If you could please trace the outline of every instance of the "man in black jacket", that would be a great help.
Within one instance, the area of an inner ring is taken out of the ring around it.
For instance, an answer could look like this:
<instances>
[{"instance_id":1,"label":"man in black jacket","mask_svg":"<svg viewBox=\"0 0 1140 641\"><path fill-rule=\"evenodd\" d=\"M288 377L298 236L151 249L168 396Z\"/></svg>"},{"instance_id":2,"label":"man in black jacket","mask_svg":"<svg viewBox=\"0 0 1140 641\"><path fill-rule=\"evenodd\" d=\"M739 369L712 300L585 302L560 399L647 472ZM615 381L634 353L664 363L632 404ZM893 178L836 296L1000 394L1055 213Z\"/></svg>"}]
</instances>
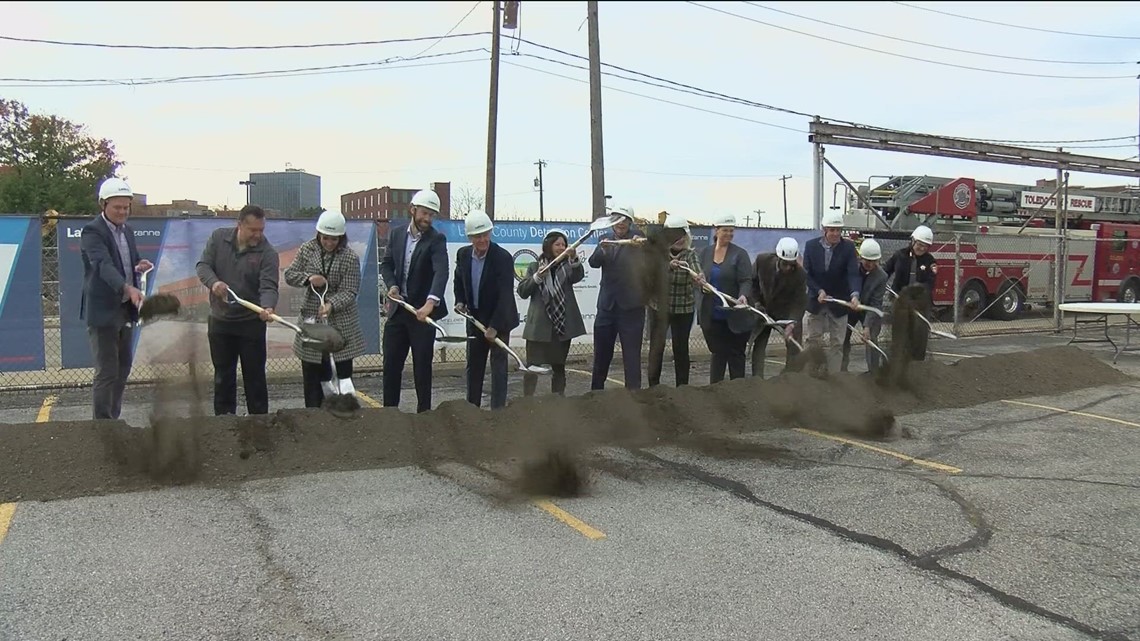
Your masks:
<instances>
[{"instance_id":1,"label":"man in black jacket","mask_svg":"<svg viewBox=\"0 0 1140 641\"><path fill-rule=\"evenodd\" d=\"M807 303L807 282L805 272L799 264L799 246L795 238L785 237L779 240L774 253L759 254L754 265L753 292L756 297L755 304L775 320L794 320L793 324L786 325L783 331L786 344L786 356L785 367L789 367L799 351L788 338L794 338L797 342L802 341L802 323ZM773 327L761 324L753 334L752 357L752 377L764 377L766 348Z\"/></svg>"},{"instance_id":2,"label":"man in black jacket","mask_svg":"<svg viewBox=\"0 0 1140 641\"><path fill-rule=\"evenodd\" d=\"M508 354L492 342L497 338L509 345L510 334L520 323L514 292L514 273L513 258L509 252L491 240L493 223L484 211L471 211L465 219L465 232L471 244L458 250L454 284L455 310L469 314L487 328L485 332L479 331L473 323L467 322L468 336L473 337L467 344L466 380L467 400L476 407L480 407L488 356L491 364L491 410L505 407L507 398Z\"/></svg>"},{"instance_id":3,"label":"man in black jacket","mask_svg":"<svg viewBox=\"0 0 1140 641\"><path fill-rule=\"evenodd\" d=\"M641 353L646 317L647 296L643 288L645 267L644 253L636 247L603 243L607 240L632 240L646 237L643 233L635 228L633 210L628 208L615 208L612 213L622 216L622 221L615 225L611 231L600 235L598 244L588 259L588 265L601 270L594 327L594 358L592 372L591 390L603 390L613 359L616 344L620 339L624 369L624 382L627 389L641 389Z\"/></svg>"},{"instance_id":4,"label":"man in black jacket","mask_svg":"<svg viewBox=\"0 0 1140 641\"><path fill-rule=\"evenodd\" d=\"M916 304L929 313L938 270L936 260L930 252L930 248L933 243L933 232L928 226L920 225L912 233L910 246L900 249L889 258L882 267L891 279L891 287L896 294L901 295L904 290L911 286L920 286L908 295L916 300ZM910 319L915 321L911 333L911 359L918 361L926 360L930 329L926 323L917 319Z\"/></svg>"},{"instance_id":5,"label":"man in black jacket","mask_svg":"<svg viewBox=\"0 0 1140 641\"><path fill-rule=\"evenodd\" d=\"M842 237L843 217L840 213L826 213L821 224L824 234L805 243L803 263L808 285L807 313L805 317L805 337L807 341L823 348L829 372L838 372L841 362L841 345L846 329L849 312L859 308L859 290L862 280L858 267L856 247L852 241ZM832 299L839 302L830 302L825 299Z\"/></svg>"},{"instance_id":6,"label":"man in black jacket","mask_svg":"<svg viewBox=\"0 0 1140 641\"><path fill-rule=\"evenodd\" d=\"M449 270L445 236L432 228L432 219L439 212L440 200L433 190L422 190L414 195L409 210L412 218L407 226L393 225L390 231L387 251L380 264L380 273L388 288L388 296L403 300L417 309L414 315L400 305L389 302L383 337L383 407L399 407L403 373L409 350L412 354L414 383L417 395L417 412L426 412L432 408L432 365L435 328L424 321L428 318L438 320L446 316L447 310L444 299Z\"/></svg>"}]
</instances>

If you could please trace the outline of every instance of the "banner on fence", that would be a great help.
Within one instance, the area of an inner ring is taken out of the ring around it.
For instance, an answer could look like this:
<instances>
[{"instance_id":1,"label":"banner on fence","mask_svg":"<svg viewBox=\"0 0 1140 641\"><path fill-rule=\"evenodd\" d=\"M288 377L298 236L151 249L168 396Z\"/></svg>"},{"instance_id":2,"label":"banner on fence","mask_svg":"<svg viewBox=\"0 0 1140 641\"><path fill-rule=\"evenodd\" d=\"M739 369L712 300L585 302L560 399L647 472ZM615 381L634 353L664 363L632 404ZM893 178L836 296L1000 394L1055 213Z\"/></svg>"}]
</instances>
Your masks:
<instances>
[{"instance_id":1,"label":"banner on fence","mask_svg":"<svg viewBox=\"0 0 1140 641\"><path fill-rule=\"evenodd\" d=\"M210 362L206 333L209 310L209 293L196 276L196 264L211 233L220 227L234 226L233 219L172 219L132 218L130 222L141 257L152 261L156 267L149 277L147 295L170 292L180 299L184 311L177 319L153 321L135 332L135 363L165 363ZM59 252L62 368L84 368L94 366L85 323L79 316L83 277L80 243L81 230L87 220L63 221L59 224ZM371 221L348 221L349 247L360 257L362 273L358 300L367 353L379 354L379 310L375 228ZM279 286L280 300L275 311L285 319L296 320L305 291L286 286L283 273L295 256L300 245L314 237L314 221L270 219L264 234L279 253L280 263ZM268 333L268 355L270 359L292 357L293 331L277 324L271 324Z\"/></svg>"},{"instance_id":2,"label":"banner on fence","mask_svg":"<svg viewBox=\"0 0 1140 641\"><path fill-rule=\"evenodd\" d=\"M0 218L0 318L0 325L4 330L4 340L0 342L0 371L14 372L44 370L45 366L44 316L42 301L42 266L41 223L38 217L4 216Z\"/></svg>"}]
</instances>

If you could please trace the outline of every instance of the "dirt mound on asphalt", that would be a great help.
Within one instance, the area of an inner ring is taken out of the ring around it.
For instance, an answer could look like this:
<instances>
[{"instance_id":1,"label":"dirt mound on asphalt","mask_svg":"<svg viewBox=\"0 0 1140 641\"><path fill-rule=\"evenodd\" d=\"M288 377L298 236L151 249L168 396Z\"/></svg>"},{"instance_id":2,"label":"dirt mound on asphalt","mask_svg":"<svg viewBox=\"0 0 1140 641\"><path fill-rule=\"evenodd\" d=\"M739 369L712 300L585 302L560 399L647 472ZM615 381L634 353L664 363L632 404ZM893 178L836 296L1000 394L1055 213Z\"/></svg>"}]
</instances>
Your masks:
<instances>
[{"instance_id":1,"label":"dirt mound on asphalt","mask_svg":"<svg viewBox=\"0 0 1140 641\"><path fill-rule=\"evenodd\" d=\"M581 493L588 485L588 453L595 447L637 448L671 445L718 456L779 460L783 452L733 440L744 433L797 426L874 438L889 431L897 414L971 405L1019 396L1051 394L1132 379L1077 348L1064 347L962 360L952 365L933 362L914 363L909 370L915 386L910 392L882 388L865 375L845 374L822 380L797 372L767 380L743 379L705 387L656 388L631 392L615 389L568 398L550 395L518 399L499 412L482 411L462 401L447 401L431 412L410 415L391 408L361 410L346 420L321 410L285 410L261 418L165 416L144 430L114 420L0 426L0 502L53 499L131 491L184 482L220 484L307 473L416 465L429 468L448 462L510 470L501 480L523 494Z\"/></svg>"}]
</instances>

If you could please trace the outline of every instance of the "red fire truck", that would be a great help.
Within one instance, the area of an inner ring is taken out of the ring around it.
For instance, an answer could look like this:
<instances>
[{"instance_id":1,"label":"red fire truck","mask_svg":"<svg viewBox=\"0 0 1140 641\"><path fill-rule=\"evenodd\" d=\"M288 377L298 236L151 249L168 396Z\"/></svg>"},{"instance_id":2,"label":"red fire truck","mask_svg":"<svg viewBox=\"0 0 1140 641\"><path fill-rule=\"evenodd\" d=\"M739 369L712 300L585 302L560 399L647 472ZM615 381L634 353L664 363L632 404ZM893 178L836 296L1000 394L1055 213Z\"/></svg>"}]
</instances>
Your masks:
<instances>
[{"instance_id":1,"label":"red fire truck","mask_svg":"<svg viewBox=\"0 0 1140 641\"><path fill-rule=\"evenodd\" d=\"M941 308L952 308L957 294L961 316L971 320L980 314L1000 320L1014 320L1028 306L1052 306L1055 297L1054 266L1058 238L1053 226L1056 205L1052 187L980 184L974 178L945 178L896 176L877 184L873 179L856 194L848 194L845 223L856 237L876 237L886 254L906 245L912 228L925 223L936 232L932 250L941 265L934 292L934 304ZM1123 188L1109 191L1069 189L1068 198L1066 260L1063 276L1065 301L1140 301L1140 192ZM958 287L955 293L954 262L957 254L959 269Z\"/></svg>"}]
</instances>

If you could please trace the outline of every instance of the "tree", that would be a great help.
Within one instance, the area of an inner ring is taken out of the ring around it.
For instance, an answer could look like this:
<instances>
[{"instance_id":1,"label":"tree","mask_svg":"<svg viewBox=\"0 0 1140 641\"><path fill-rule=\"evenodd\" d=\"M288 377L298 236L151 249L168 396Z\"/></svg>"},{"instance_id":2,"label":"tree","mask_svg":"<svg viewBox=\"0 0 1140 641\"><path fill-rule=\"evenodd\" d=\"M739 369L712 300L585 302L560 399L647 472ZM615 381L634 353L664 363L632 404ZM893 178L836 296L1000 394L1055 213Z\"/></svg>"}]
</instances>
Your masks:
<instances>
[{"instance_id":1,"label":"tree","mask_svg":"<svg viewBox=\"0 0 1140 641\"><path fill-rule=\"evenodd\" d=\"M83 126L53 115L33 115L20 101L0 99L0 213L40 214L52 208L64 214L92 214L98 211L97 188L102 181L114 175L124 165L118 158L111 140L93 138L87 134Z\"/></svg>"},{"instance_id":2,"label":"tree","mask_svg":"<svg viewBox=\"0 0 1140 641\"><path fill-rule=\"evenodd\" d=\"M307 218L315 218L326 211L323 207L309 207L298 210L294 216L294 218L302 219Z\"/></svg>"},{"instance_id":3,"label":"tree","mask_svg":"<svg viewBox=\"0 0 1140 641\"><path fill-rule=\"evenodd\" d=\"M451 209L453 218L462 219L466 217L471 211L483 208L485 202L481 190L468 185L464 185L452 193Z\"/></svg>"}]
</instances>

